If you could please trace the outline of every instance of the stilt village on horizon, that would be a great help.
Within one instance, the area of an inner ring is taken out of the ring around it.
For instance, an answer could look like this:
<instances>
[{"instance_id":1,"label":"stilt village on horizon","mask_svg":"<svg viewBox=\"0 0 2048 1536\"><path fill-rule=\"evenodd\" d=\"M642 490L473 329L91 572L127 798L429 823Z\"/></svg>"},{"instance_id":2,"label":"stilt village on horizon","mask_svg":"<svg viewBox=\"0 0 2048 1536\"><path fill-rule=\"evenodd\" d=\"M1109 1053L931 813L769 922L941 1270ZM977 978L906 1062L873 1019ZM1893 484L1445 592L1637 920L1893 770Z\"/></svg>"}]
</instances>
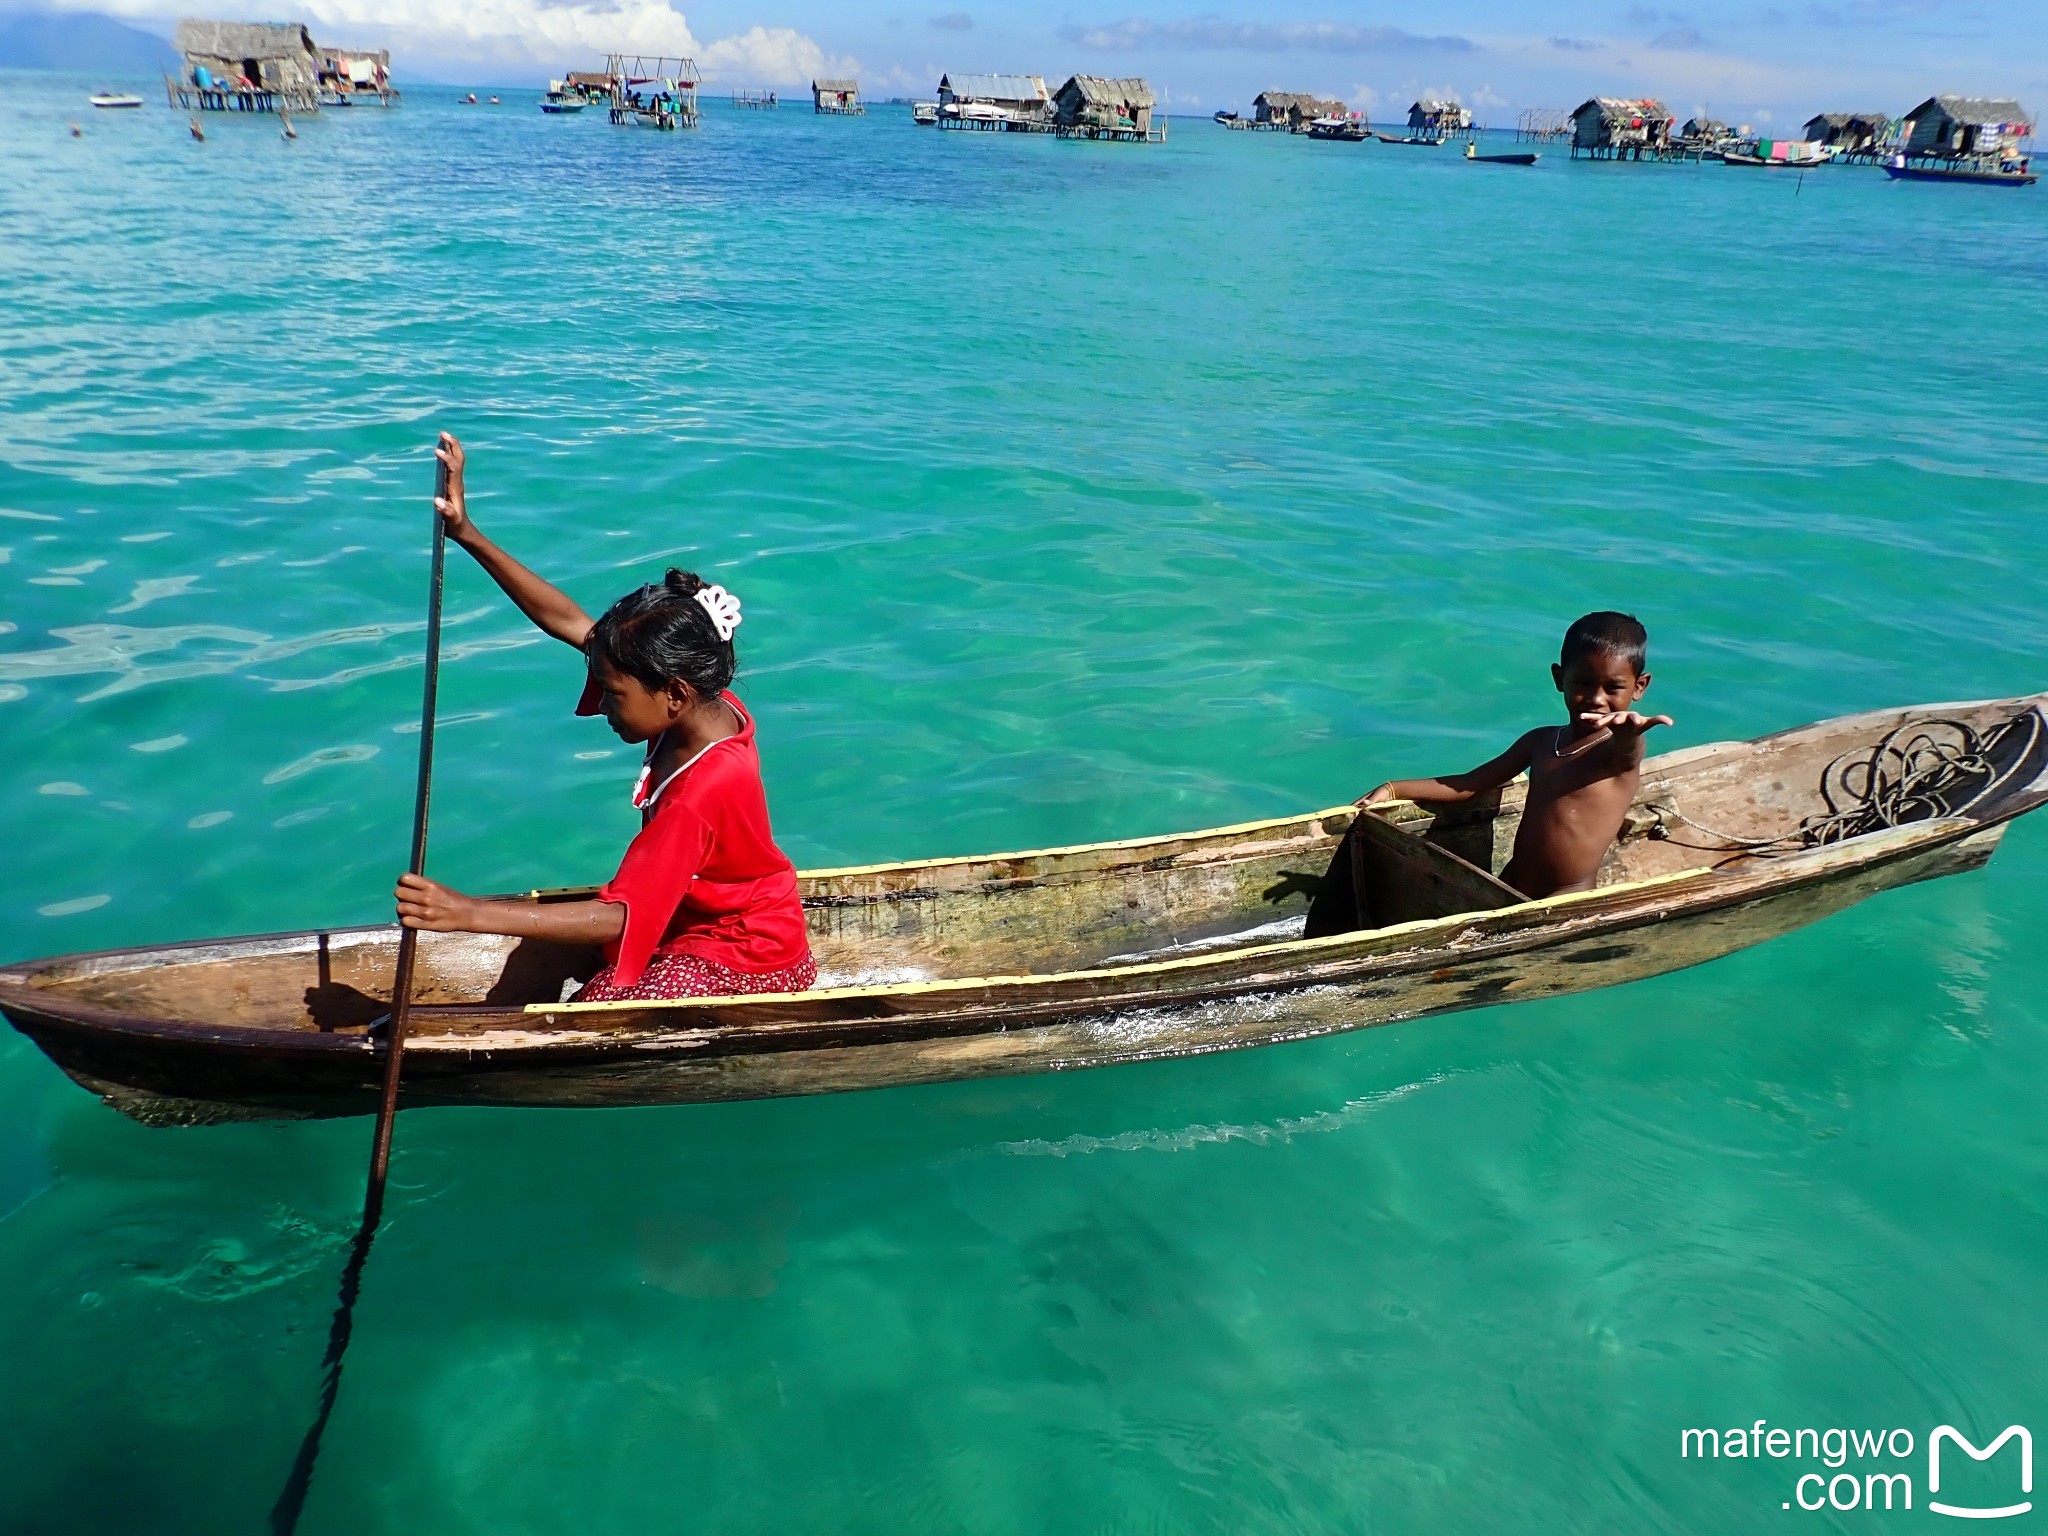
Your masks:
<instances>
[{"instance_id":1,"label":"stilt village on horizon","mask_svg":"<svg viewBox=\"0 0 2048 1536\"><path fill-rule=\"evenodd\" d=\"M1476 125L1471 110L1452 98L1414 101L1399 132L1382 131L1342 100L1270 89L1255 97L1250 115L1218 110L1213 120L1232 131L1295 133L1319 140L1437 148L1462 142L1467 160L1534 165L1543 146L1565 146L1574 161L1719 162L1733 166L1799 171L1831 165L1882 166L1894 179L2027 186L2038 180L2029 163L2034 120L2018 100L1939 93L1896 115L1880 110L1819 112L1806 122L1799 138L1772 138L1700 113L1684 121L1656 98L1591 97L1575 109L1531 109L1520 113L1512 130L1514 153L1480 153L1481 134L1508 132ZM389 50L321 45L305 24L185 20L176 29L179 71L165 76L166 101L178 110L206 112L309 114L328 108L396 105ZM1170 122L1149 80L1075 74L1050 91L1042 74L944 74L931 100L896 101L919 127L1139 143L1164 143ZM551 84L537 105L548 115L569 116L600 107L613 125L671 130L699 126L701 71L689 57L613 53L602 69L570 71ZM854 78L817 78L810 83L813 112L833 116L865 116L868 107ZM776 91L734 88L731 107L774 111L783 103ZM94 106L141 106L141 97L107 92L92 98ZM463 105L501 105L500 97L458 96Z\"/></svg>"}]
</instances>

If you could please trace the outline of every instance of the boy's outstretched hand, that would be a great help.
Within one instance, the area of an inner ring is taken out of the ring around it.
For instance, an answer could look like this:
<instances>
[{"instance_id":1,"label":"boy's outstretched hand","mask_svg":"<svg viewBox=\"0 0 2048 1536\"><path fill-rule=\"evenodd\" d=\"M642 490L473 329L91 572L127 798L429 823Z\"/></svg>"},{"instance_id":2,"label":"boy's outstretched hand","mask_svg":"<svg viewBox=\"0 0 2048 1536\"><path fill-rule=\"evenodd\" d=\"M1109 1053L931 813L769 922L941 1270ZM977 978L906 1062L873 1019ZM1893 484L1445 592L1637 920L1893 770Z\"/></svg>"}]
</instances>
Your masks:
<instances>
[{"instance_id":1,"label":"boy's outstretched hand","mask_svg":"<svg viewBox=\"0 0 2048 1536\"><path fill-rule=\"evenodd\" d=\"M461 443L453 434L441 432L434 456L447 470L446 496L436 496L434 504L443 519L445 533L452 538L458 537L468 526L464 480L465 454Z\"/></svg>"},{"instance_id":2,"label":"boy's outstretched hand","mask_svg":"<svg viewBox=\"0 0 2048 1536\"><path fill-rule=\"evenodd\" d=\"M1628 737L1639 736L1658 725L1673 726L1675 721L1667 715L1646 716L1634 711L1603 712L1593 711L1580 714L1579 719L1595 730L1605 729L1618 736Z\"/></svg>"},{"instance_id":3,"label":"boy's outstretched hand","mask_svg":"<svg viewBox=\"0 0 2048 1536\"><path fill-rule=\"evenodd\" d=\"M479 902L423 876L407 873L400 877L395 892L398 917L402 926L439 932L470 931L469 922Z\"/></svg>"}]
</instances>

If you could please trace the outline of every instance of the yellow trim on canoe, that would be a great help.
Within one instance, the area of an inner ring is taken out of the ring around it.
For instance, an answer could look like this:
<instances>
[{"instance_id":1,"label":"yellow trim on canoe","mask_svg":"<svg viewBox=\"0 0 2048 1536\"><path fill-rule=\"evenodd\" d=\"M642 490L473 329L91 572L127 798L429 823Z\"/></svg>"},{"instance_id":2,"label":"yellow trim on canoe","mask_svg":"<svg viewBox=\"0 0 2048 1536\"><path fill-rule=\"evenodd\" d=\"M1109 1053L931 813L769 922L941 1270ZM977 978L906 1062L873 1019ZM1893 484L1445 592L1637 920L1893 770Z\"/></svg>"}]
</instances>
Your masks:
<instances>
[{"instance_id":1,"label":"yellow trim on canoe","mask_svg":"<svg viewBox=\"0 0 2048 1536\"><path fill-rule=\"evenodd\" d=\"M1494 909L1482 909L1311 939L1301 939L1132 966L1032 974L974 977L772 993L669 1000L630 1000L524 1005L524 1013L552 1014L627 1010L728 1007L749 1004L935 994L949 991L1046 985L1053 982L1156 975L1284 954L1297 955L1344 948L1367 936L1375 940L1510 913L1560 910L1591 901L1714 876L1713 868L1695 868L1584 891L1565 893Z\"/></svg>"}]
</instances>

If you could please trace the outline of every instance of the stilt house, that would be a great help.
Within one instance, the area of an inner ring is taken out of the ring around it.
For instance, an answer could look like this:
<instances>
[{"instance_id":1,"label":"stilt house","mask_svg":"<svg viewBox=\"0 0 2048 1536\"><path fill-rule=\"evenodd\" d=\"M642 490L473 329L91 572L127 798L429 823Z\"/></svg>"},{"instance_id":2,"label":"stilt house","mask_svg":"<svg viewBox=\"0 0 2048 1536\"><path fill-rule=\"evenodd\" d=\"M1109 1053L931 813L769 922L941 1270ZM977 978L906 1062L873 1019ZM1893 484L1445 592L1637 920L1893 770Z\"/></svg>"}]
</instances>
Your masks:
<instances>
[{"instance_id":1,"label":"stilt house","mask_svg":"<svg viewBox=\"0 0 2048 1536\"><path fill-rule=\"evenodd\" d=\"M833 79L815 79L811 82L815 114L842 115L861 115L866 110L860 100L857 80L846 78Z\"/></svg>"},{"instance_id":2,"label":"stilt house","mask_svg":"<svg viewBox=\"0 0 2048 1536\"><path fill-rule=\"evenodd\" d=\"M1891 136L1891 121L1886 114L1874 112L1819 113L1805 123L1803 131L1805 138L1836 150L1840 157L1872 156L1883 149Z\"/></svg>"},{"instance_id":3,"label":"stilt house","mask_svg":"<svg viewBox=\"0 0 2048 1536\"><path fill-rule=\"evenodd\" d=\"M1099 138L1143 142L1152 138L1155 94L1144 78L1110 78L1076 75L1068 79L1054 95L1052 103L1055 130L1063 137Z\"/></svg>"},{"instance_id":4,"label":"stilt house","mask_svg":"<svg viewBox=\"0 0 2048 1536\"><path fill-rule=\"evenodd\" d=\"M320 98L324 105L386 105L399 94L390 84L390 56L388 51L321 46L318 79Z\"/></svg>"},{"instance_id":5,"label":"stilt house","mask_svg":"<svg viewBox=\"0 0 2048 1536\"><path fill-rule=\"evenodd\" d=\"M1309 93L1265 91L1254 100L1255 122L1269 124L1295 132L1304 131L1308 123L1319 117L1345 115L1348 109L1343 101L1319 98Z\"/></svg>"},{"instance_id":6,"label":"stilt house","mask_svg":"<svg viewBox=\"0 0 2048 1536\"><path fill-rule=\"evenodd\" d=\"M1050 98L1042 76L1033 75L946 74L939 81L940 126L1008 131L1049 131L1052 125Z\"/></svg>"},{"instance_id":7,"label":"stilt house","mask_svg":"<svg viewBox=\"0 0 2048 1536\"><path fill-rule=\"evenodd\" d=\"M1573 157L1625 159L1662 156L1669 150L1675 119L1668 109L1656 99L1591 98L1574 111Z\"/></svg>"},{"instance_id":8,"label":"stilt house","mask_svg":"<svg viewBox=\"0 0 2048 1536\"><path fill-rule=\"evenodd\" d=\"M1411 134L1442 139L1469 130L1472 125L1471 111L1455 101L1425 99L1414 102L1409 110L1408 123Z\"/></svg>"},{"instance_id":9,"label":"stilt house","mask_svg":"<svg viewBox=\"0 0 2048 1536\"><path fill-rule=\"evenodd\" d=\"M258 24L187 19L179 23L173 44L183 56L182 78L171 87L182 106L196 105L203 110L275 111L281 108L317 111L323 54L303 24Z\"/></svg>"},{"instance_id":10,"label":"stilt house","mask_svg":"<svg viewBox=\"0 0 2048 1536\"><path fill-rule=\"evenodd\" d=\"M2028 113L2017 101L1942 95L1930 98L1907 114L1899 145L1908 157L1956 159L2007 159L2020 157L2034 127Z\"/></svg>"},{"instance_id":11,"label":"stilt house","mask_svg":"<svg viewBox=\"0 0 2048 1536\"><path fill-rule=\"evenodd\" d=\"M1687 121L1672 140L1673 147L1691 155L1710 155L1736 144L1740 137L1725 121L1697 115Z\"/></svg>"}]
</instances>

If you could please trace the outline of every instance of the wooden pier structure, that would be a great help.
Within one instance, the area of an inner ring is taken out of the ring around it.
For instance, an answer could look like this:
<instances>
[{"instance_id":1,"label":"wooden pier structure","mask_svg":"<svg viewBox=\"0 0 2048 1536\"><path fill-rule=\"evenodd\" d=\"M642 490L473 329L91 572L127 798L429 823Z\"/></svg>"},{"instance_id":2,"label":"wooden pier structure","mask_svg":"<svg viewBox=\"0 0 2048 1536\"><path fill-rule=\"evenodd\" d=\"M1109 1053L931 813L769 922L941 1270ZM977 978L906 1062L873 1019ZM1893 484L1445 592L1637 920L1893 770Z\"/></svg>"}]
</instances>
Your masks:
<instances>
[{"instance_id":1,"label":"wooden pier structure","mask_svg":"<svg viewBox=\"0 0 2048 1536\"><path fill-rule=\"evenodd\" d=\"M608 57L606 72L612 80L609 119L614 126L636 126L667 130L698 126L700 118L697 90L700 74L694 60L678 57L613 54Z\"/></svg>"},{"instance_id":2,"label":"wooden pier structure","mask_svg":"<svg viewBox=\"0 0 2048 1536\"><path fill-rule=\"evenodd\" d=\"M749 110L777 110L779 106L779 97L776 91L757 91L745 89L734 89L730 95L730 104L733 108Z\"/></svg>"},{"instance_id":3,"label":"wooden pier structure","mask_svg":"<svg viewBox=\"0 0 2048 1536\"><path fill-rule=\"evenodd\" d=\"M1566 108L1530 108L1518 115L1514 136L1516 142L1553 143L1571 138L1574 133L1573 114Z\"/></svg>"}]
</instances>

